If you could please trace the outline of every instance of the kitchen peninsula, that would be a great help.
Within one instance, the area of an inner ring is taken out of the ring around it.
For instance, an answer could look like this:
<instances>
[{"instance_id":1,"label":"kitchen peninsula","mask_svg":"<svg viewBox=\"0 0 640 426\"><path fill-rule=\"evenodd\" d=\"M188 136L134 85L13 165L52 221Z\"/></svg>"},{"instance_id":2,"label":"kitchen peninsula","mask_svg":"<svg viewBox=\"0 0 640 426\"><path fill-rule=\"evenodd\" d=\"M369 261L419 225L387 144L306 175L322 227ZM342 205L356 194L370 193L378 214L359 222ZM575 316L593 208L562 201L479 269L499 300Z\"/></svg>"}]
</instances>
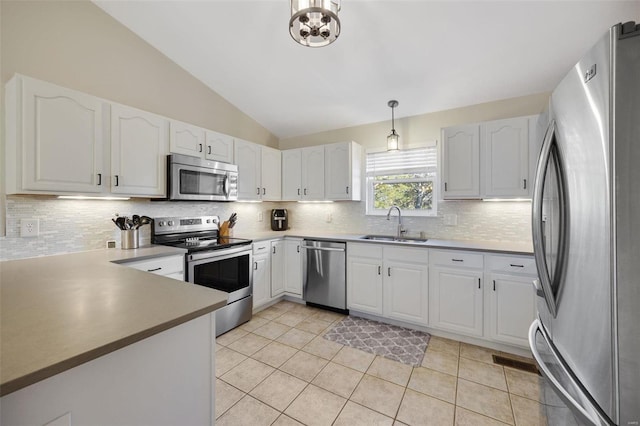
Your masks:
<instances>
[{"instance_id":1,"label":"kitchen peninsula","mask_svg":"<svg viewBox=\"0 0 640 426\"><path fill-rule=\"evenodd\" d=\"M1 424L67 424L73 417L73 424L99 423L108 424L212 424L214 412L214 311L226 304L226 294L117 264L160 257L182 255L182 249L152 246L133 250L108 249L4 262L0 265L1 301Z\"/></svg>"}]
</instances>

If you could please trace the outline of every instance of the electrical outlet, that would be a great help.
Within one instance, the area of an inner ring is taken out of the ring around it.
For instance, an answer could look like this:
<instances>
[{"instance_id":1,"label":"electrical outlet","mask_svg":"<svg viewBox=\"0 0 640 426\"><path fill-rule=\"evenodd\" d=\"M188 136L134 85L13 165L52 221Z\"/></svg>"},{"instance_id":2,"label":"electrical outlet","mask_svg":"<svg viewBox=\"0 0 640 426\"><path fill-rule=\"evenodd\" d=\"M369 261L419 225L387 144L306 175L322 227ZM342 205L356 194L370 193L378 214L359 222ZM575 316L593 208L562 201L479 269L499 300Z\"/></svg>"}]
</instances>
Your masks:
<instances>
[{"instance_id":1,"label":"electrical outlet","mask_svg":"<svg viewBox=\"0 0 640 426\"><path fill-rule=\"evenodd\" d=\"M21 228L20 229L20 237L37 237L39 234L39 219L21 219L20 224Z\"/></svg>"},{"instance_id":2,"label":"electrical outlet","mask_svg":"<svg viewBox=\"0 0 640 426\"><path fill-rule=\"evenodd\" d=\"M258 215L258 222L262 222L263 220L263 212L259 212Z\"/></svg>"},{"instance_id":3,"label":"electrical outlet","mask_svg":"<svg viewBox=\"0 0 640 426\"><path fill-rule=\"evenodd\" d=\"M110 249L111 248L116 248L116 240L107 240L106 243L106 248Z\"/></svg>"}]
</instances>

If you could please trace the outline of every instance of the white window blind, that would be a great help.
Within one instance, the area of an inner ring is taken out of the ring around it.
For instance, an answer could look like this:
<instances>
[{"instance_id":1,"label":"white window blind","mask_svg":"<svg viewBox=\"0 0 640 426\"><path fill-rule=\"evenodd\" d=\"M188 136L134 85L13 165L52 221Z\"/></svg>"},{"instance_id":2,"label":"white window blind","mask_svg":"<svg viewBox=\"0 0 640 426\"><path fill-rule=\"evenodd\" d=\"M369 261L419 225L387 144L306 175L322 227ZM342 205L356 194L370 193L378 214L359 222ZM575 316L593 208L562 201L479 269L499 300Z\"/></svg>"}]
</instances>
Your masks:
<instances>
[{"instance_id":1,"label":"white window blind","mask_svg":"<svg viewBox=\"0 0 640 426\"><path fill-rule=\"evenodd\" d=\"M437 168L437 150L435 146L431 147L419 148L397 151L388 151L372 153L367 153L366 166L366 171L367 177L371 177L404 174L422 174L435 175Z\"/></svg>"}]
</instances>

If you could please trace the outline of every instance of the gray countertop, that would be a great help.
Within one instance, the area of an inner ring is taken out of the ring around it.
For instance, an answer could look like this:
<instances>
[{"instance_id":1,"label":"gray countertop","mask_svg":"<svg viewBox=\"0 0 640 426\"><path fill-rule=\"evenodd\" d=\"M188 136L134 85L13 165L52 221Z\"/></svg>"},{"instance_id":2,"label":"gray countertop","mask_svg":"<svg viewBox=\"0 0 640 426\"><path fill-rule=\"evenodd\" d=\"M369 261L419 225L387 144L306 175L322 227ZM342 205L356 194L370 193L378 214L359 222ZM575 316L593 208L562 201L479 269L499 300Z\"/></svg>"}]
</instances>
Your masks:
<instances>
[{"instance_id":1,"label":"gray countertop","mask_svg":"<svg viewBox=\"0 0 640 426\"><path fill-rule=\"evenodd\" d=\"M303 232L296 230L289 230L287 231L269 231L247 234L235 234L236 237L252 239L258 241L287 237L310 238L326 240L333 240L351 242L381 244L390 244L419 247L425 247L435 249L466 250L489 252L516 255L533 255L533 247L531 243L496 242L490 241L472 241L429 239L425 242L387 242L361 239L364 234L335 234L325 233Z\"/></svg>"},{"instance_id":2,"label":"gray countertop","mask_svg":"<svg viewBox=\"0 0 640 426\"><path fill-rule=\"evenodd\" d=\"M7 394L215 310L225 305L227 300L226 293L137 270L117 263L180 254L185 250L161 246L149 246L133 250L109 249L0 262L0 358L2 362L0 370L0 395Z\"/></svg>"}]
</instances>

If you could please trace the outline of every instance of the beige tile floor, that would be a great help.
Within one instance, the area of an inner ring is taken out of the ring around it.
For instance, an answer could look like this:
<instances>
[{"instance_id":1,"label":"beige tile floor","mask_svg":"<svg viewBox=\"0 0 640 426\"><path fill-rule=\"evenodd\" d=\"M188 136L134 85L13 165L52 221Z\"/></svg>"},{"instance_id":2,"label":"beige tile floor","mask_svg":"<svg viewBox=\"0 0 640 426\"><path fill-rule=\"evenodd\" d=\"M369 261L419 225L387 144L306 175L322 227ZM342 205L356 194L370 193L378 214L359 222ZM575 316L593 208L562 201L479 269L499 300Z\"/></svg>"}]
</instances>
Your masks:
<instances>
[{"instance_id":1,"label":"beige tile floor","mask_svg":"<svg viewBox=\"0 0 640 426\"><path fill-rule=\"evenodd\" d=\"M216 421L218 425L438 425L546 425L546 419L540 415L537 375L493 364L491 355L496 351L432 336L420 368L409 366L326 340L322 336L332 325L342 319L342 315L307 307L299 304L283 301L255 315L251 321L217 339L216 354Z\"/></svg>"}]
</instances>

